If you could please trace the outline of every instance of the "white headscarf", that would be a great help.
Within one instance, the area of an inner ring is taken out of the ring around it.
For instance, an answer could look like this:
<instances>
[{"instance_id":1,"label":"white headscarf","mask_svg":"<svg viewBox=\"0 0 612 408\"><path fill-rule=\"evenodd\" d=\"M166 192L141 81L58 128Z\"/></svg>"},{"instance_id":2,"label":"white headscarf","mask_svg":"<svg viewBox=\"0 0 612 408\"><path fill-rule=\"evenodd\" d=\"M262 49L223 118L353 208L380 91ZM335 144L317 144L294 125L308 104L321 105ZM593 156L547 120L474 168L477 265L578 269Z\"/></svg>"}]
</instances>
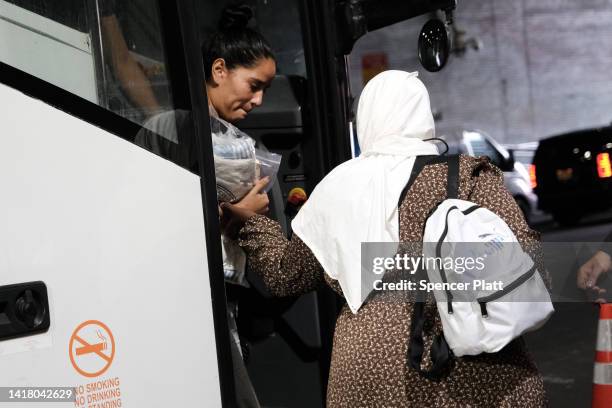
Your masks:
<instances>
[{"instance_id":1,"label":"white headscarf","mask_svg":"<svg viewBox=\"0 0 612 408\"><path fill-rule=\"evenodd\" d=\"M359 102L357 116L357 136L362 151L361 155L338 166L319 183L292 223L292 230L311 250L327 274L338 281L352 313L357 313L370 291L361 289L361 242L399 242L398 199L408 181L416 156L439 154L434 144L422 140L434 137L434 123L427 90L415 73L399 71L386 71L371 79L362 92Z\"/></svg>"}]
</instances>

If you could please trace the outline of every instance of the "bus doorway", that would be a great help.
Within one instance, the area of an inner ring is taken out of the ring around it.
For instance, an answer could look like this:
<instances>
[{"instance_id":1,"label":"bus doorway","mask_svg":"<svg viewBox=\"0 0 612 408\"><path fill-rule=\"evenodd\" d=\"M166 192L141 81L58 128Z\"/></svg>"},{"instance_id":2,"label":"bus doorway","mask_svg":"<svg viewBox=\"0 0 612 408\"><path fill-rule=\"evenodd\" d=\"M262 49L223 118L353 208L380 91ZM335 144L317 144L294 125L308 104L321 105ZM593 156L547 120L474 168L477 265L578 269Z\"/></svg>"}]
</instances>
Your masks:
<instances>
[{"instance_id":1,"label":"bus doorway","mask_svg":"<svg viewBox=\"0 0 612 408\"><path fill-rule=\"evenodd\" d=\"M271 204L269 216L279 222L287 236L291 236L291 219L295 215L289 202L291 192L300 189L309 194L323 177L336 166L352 157L350 131L354 117L345 55L359 37L367 32L416 15L454 6L454 2L377 2L377 8L370 2L280 0L242 1L253 9L252 27L262 33L271 44L277 59L277 75L266 95L263 105L237 123L238 127L257 140L259 144L283 157L276 182L270 194ZM261 406L296 407L324 407L335 321L343 302L328 286L296 298L272 298L258 277L247 270L250 289L230 287L229 291L238 301L238 327L245 354L245 362ZM201 3L197 12L202 37L214 30L220 13L231 1ZM364 25L355 27L348 23L360 19ZM378 14L369 19L374 9Z\"/></svg>"}]
</instances>

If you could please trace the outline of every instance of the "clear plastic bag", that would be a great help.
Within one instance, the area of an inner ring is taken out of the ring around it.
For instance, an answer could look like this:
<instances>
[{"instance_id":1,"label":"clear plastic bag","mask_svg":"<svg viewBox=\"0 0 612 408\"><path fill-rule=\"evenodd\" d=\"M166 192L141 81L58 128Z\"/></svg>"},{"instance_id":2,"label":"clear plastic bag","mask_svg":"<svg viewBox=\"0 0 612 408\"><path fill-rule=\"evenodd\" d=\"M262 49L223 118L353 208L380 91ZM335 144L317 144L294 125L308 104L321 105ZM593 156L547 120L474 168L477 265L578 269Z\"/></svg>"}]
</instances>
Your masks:
<instances>
[{"instance_id":1,"label":"clear plastic bag","mask_svg":"<svg viewBox=\"0 0 612 408\"><path fill-rule=\"evenodd\" d=\"M280 155L269 152L261 148L255 148L255 141L249 136L236 127L219 118L211 117L211 128L217 187L218 201L223 202L234 202L238 201L251 190L255 182L261 178L268 176L271 181L263 191L267 192L271 189L276 178L281 159Z\"/></svg>"},{"instance_id":2,"label":"clear plastic bag","mask_svg":"<svg viewBox=\"0 0 612 408\"><path fill-rule=\"evenodd\" d=\"M276 176L281 162L282 156L278 154L274 153L258 148L256 148L256 155L258 166L258 178L270 177L270 181L262 191L268 193L272 188L276 179Z\"/></svg>"},{"instance_id":3,"label":"clear plastic bag","mask_svg":"<svg viewBox=\"0 0 612 408\"><path fill-rule=\"evenodd\" d=\"M251 190L257 177L257 164L254 140L234 126L218 118L211 117L211 127L213 151L215 167L218 201L223 202L234 202L239 200Z\"/></svg>"},{"instance_id":4,"label":"clear plastic bag","mask_svg":"<svg viewBox=\"0 0 612 408\"><path fill-rule=\"evenodd\" d=\"M276 178L281 159L280 155L266 151L265 148L255 148L255 141L245 133L234 126L218 118L211 116L211 129L216 178L218 202L236 202L243 198L252 188L257 180L266 176L270 177L270 181L263 191L267 192L271 189ZM226 281L232 283L248 287L249 285L245 278L245 270L246 256L242 250L235 241L222 235L223 267Z\"/></svg>"}]
</instances>

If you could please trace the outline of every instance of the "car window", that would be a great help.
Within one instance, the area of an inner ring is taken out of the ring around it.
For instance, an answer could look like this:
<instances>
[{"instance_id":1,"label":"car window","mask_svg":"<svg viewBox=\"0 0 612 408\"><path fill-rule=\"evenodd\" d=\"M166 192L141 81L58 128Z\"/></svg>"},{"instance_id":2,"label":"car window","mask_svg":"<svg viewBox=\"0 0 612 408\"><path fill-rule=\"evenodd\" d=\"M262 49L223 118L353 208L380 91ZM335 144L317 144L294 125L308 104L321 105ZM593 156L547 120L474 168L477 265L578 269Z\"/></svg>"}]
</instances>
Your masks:
<instances>
[{"instance_id":1,"label":"car window","mask_svg":"<svg viewBox=\"0 0 612 408\"><path fill-rule=\"evenodd\" d=\"M524 164L530 164L533 162L533 158L535 153L535 151L525 150L513 150L513 153L515 160Z\"/></svg>"}]
</instances>

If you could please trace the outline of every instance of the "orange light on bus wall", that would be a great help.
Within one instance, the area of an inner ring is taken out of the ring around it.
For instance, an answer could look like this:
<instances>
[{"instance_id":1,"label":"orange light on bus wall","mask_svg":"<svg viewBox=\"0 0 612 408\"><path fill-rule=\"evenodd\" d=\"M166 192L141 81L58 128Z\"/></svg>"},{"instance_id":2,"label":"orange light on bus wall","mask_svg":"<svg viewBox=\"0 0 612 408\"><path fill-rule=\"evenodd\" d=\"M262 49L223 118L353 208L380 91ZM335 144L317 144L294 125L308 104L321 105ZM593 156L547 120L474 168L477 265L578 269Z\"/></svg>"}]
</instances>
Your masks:
<instances>
[{"instance_id":1,"label":"orange light on bus wall","mask_svg":"<svg viewBox=\"0 0 612 408\"><path fill-rule=\"evenodd\" d=\"M537 187L536 172L536 167L534 164L530 164L529 167L529 173L531 188L534 189Z\"/></svg>"},{"instance_id":2,"label":"orange light on bus wall","mask_svg":"<svg viewBox=\"0 0 612 408\"><path fill-rule=\"evenodd\" d=\"M598 176L601 178L607 178L612 176L612 168L609 153L601 153L597 155L596 161L597 163Z\"/></svg>"}]
</instances>

